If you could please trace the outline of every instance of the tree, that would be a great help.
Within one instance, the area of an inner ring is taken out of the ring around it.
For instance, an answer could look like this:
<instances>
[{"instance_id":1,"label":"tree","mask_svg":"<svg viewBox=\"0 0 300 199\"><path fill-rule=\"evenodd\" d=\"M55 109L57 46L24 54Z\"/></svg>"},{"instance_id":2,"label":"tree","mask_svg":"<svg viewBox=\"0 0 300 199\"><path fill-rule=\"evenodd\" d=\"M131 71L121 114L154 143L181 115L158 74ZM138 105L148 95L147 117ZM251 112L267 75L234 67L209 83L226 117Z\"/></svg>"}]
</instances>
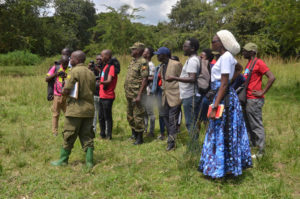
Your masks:
<instances>
[{"instance_id":1,"label":"tree","mask_svg":"<svg viewBox=\"0 0 300 199\"><path fill-rule=\"evenodd\" d=\"M55 12L54 17L56 25L56 31L58 31L60 36L62 39L63 43L61 47L62 48L67 46L74 49L83 49L87 44L88 46L92 33L88 30L96 25L96 21L94 3L89 0L54 0L54 4Z\"/></svg>"},{"instance_id":2,"label":"tree","mask_svg":"<svg viewBox=\"0 0 300 199\"><path fill-rule=\"evenodd\" d=\"M107 13L100 13L97 17L96 27L91 28L93 34L91 43L85 48L91 54L95 54L99 53L102 49L106 48L110 49L115 53L129 53L129 48L133 43L137 41L141 41L148 45L155 45L155 41L156 41L153 30L154 28L153 26L149 26L138 23L132 23L131 20L142 17L136 14L138 12L142 10L139 8L132 8L128 5L122 5L119 9L115 9L111 7L107 6L107 9L110 11Z\"/></svg>"},{"instance_id":3,"label":"tree","mask_svg":"<svg viewBox=\"0 0 300 199\"><path fill-rule=\"evenodd\" d=\"M29 50L34 53L38 53L43 52L43 36L44 32L42 23L40 20L40 10L48 5L49 2L46 0L6 0L5 2L0 4L0 53L5 53L10 51L19 50Z\"/></svg>"}]
</instances>

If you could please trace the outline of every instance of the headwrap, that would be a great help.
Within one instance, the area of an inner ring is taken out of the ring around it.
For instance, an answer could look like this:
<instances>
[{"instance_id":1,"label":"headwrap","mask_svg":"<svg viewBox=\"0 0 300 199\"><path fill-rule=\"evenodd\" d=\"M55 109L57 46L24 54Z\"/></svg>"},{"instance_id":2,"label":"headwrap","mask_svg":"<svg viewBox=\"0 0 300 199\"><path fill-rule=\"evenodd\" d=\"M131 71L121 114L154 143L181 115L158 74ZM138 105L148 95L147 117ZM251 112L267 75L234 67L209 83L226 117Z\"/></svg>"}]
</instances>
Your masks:
<instances>
[{"instance_id":1,"label":"headwrap","mask_svg":"<svg viewBox=\"0 0 300 199\"><path fill-rule=\"evenodd\" d=\"M234 36L230 31L226 30L221 30L217 32L217 36L220 38L221 42L226 50L230 52L231 54L235 55L239 53L240 51L240 46L238 42L236 40Z\"/></svg>"}]
</instances>

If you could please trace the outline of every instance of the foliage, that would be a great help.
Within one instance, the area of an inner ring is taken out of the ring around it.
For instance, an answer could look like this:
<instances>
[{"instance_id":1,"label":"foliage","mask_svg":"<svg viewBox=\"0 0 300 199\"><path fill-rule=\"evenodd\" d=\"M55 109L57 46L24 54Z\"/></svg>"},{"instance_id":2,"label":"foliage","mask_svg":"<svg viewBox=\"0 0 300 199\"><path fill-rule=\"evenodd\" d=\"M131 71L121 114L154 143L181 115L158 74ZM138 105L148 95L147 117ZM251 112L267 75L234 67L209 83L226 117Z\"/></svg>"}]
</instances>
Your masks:
<instances>
[{"instance_id":1,"label":"foliage","mask_svg":"<svg viewBox=\"0 0 300 199\"><path fill-rule=\"evenodd\" d=\"M56 31L59 31L59 35L63 45L70 48L75 49L83 49L89 42L91 34L88 30L95 25L96 21L95 13L96 13L93 2L89 0L54 0L54 4L55 12L54 19L56 23Z\"/></svg>"},{"instance_id":2,"label":"foliage","mask_svg":"<svg viewBox=\"0 0 300 199\"><path fill-rule=\"evenodd\" d=\"M30 53L31 52L25 51L14 51L6 54L0 54L0 65L3 66L12 66L31 65L35 65L41 61L41 59L38 55Z\"/></svg>"},{"instance_id":3,"label":"foliage","mask_svg":"<svg viewBox=\"0 0 300 199\"><path fill-rule=\"evenodd\" d=\"M141 11L141 9L133 9L128 5L123 5L117 10L111 7L106 8L111 11L107 13L101 13L96 17L98 17L96 26L91 29L93 34L91 44L86 47L86 49L90 54L94 54L99 53L101 49L110 49L116 53L129 53L129 48L133 43L137 41L141 41L147 45L158 46L155 43L156 39L152 29L155 29L151 26L147 26L139 23L132 23L131 20L136 19L141 17L135 13ZM130 13L130 8L132 10Z\"/></svg>"},{"instance_id":4,"label":"foliage","mask_svg":"<svg viewBox=\"0 0 300 199\"><path fill-rule=\"evenodd\" d=\"M16 50L26 50L44 56L59 54L62 48L67 47L74 49L83 49L91 55L97 54L103 49L107 48L111 49L116 53L128 53L131 45L137 41L143 42L148 46L156 47L167 46L173 51L181 51L183 42L189 37L196 37L200 42L200 49L211 47L211 39L218 30L227 29L233 33L242 46L250 41L258 44L260 55L279 55L286 59L299 56L300 50L300 2L296 0L210 0L180 0L173 6L169 16L170 22L160 22L156 26L134 23L135 19L141 18L142 8L133 8L126 4L117 9L107 6L107 13L96 13L94 4L92 0L9 0L0 2L0 53L5 53ZM51 8L55 10L53 17L45 12Z\"/></svg>"},{"instance_id":5,"label":"foliage","mask_svg":"<svg viewBox=\"0 0 300 199\"><path fill-rule=\"evenodd\" d=\"M19 50L27 50L31 51L35 53L43 53L43 45L42 36L45 32L42 28L42 22L39 18L41 9L45 7L48 1L46 0L37 0L33 1L19 0L6 0L5 3L0 3L0 53L5 53L10 51Z\"/></svg>"}]
</instances>

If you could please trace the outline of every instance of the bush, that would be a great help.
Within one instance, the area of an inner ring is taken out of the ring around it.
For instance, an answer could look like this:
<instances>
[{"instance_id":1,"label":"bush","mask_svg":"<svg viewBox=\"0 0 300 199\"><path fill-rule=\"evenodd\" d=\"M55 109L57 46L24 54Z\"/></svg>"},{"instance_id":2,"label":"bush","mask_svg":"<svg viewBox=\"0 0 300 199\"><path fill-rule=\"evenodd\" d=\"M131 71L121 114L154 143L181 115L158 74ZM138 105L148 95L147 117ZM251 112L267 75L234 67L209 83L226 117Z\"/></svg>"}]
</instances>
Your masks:
<instances>
[{"instance_id":1,"label":"bush","mask_svg":"<svg viewBox=\"0 0 300 199\"><path fill-rule=\"evenodd\" d=\"M30 53L29 51L14 51L6 54L0 54L0 65L5 66L11 66L30 65L34 65L40 62L41 60L41 59L38 55Z\"/></svg>"}]
</instances>

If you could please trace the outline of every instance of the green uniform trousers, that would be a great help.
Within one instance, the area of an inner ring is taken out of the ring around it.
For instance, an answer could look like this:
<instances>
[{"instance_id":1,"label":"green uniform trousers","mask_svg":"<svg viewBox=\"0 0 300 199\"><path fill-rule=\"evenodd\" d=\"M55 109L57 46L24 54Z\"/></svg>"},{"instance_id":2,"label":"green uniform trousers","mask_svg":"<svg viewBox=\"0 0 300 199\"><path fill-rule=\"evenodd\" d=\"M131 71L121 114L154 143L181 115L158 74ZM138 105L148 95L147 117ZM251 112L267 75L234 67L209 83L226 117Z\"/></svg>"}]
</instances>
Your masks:
<instances>
[{"instance_id":1,"label":"green uniform trousers","mask_svg":"<svg viewBox=\"0 0 300 199\"><path fill-rule=\"evenodd\" d=\"M137 103L132 100L135 100L131 98L127 98L127 119L131 128L135 130L138 133L142 133L144 130L145 126L144 122L145 110L141 102Z\"/></svg>"},{"instance_id":2,"label":"green uniform trousers","mask_svg":"<svg viewBox=\"0 0 300 199\"><path fill-rule=\"evenodd\" d=\"M86 151L88 147L94 148L94 144L93 140L95 136L93 129L93 118L89 118L69 117L65 117L65 123L63 135L64 142L63 144L63 148L67 150L71 150L78 136L80 140L81 145L84 151Z\"/></svg>"}]
</instances>

